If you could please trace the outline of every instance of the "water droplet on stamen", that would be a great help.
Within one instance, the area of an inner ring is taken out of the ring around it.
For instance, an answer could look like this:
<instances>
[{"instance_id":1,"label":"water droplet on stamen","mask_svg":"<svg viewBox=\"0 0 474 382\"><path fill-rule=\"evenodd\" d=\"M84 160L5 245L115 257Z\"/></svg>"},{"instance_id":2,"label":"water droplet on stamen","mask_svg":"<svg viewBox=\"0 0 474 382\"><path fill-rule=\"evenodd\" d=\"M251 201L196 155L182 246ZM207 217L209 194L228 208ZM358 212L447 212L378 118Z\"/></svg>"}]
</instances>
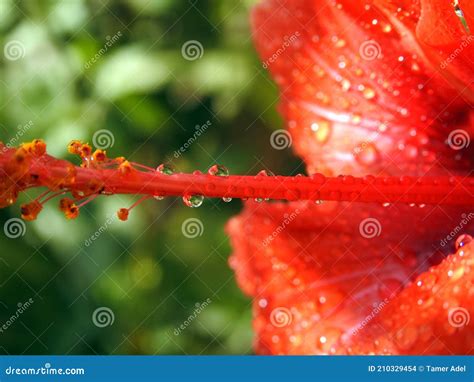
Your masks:
<instances>
[{"instance_id":1,"label":"water droplet on stamen","mask_svg":"<svg viewBox=\"0 0 474 382\"><path fill-rule=\"evenodd\" d=\"M174 170L172 166L167 164L160 164L157 168L156 170L161 173L167 175L172 175L174 172Z\"/></svg>"},{"instance_id":2,"label":"water droplet on stamen","mask_svg":"<svg viewBox=\"0 0 474 382\"><path fill-rule=\"evenodd\" d=\"M208 173L208 174L216 176L229 176L229 172L227 168L225 166L216 164L209 168Z\"/></svg>"},{"instance_id":3,"label":"water droplet on stamen","mask_svg":"<svg viewBox=\"0 0 474 382\"><path fill-rule=\"evenodd\" d=\"M203 202L204 198L204 196L200 195L187 195L183 196L183 201L187 207L196 208L201 206Z\"/></svg>"},{"instance_id":4,"label":"water droplet on stamen","mask_svg":"<svg viewBox=\"0 0 474 382\"><path fill-rule=\"evenodd\" d=\"M258 176L274 176L274 174L270 171L265 170L261 170L257 175Z\"/></svg>"}]
</instances>

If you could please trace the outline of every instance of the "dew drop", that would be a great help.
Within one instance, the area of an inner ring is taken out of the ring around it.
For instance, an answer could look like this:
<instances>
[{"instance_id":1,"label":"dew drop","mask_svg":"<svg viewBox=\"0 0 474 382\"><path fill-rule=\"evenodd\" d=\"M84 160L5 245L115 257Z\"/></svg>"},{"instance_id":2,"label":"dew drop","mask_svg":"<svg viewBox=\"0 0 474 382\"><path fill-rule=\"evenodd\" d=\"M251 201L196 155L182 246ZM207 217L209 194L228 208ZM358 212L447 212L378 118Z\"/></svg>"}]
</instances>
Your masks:
<instances>
[{"instance_id":1,"label":"dew drop","mask_svg":"<svg viewBox=\"0 0 474 382\"><path fill-rule=\"evenodd\" d=\"M356 114L354 114L351 119L352 123L356 124L357 125L361 122L362 118L360 115Z\"/></svg>"},{"instance_id":2,"label":"dew drop","mask_svg":"<svg viewBox=\"0 0 474 382\"><path fill-rule=\"evenodd\" d=\"M455 246L457 250L471 242L473 240L472 236L465 234L463 234L459 236L456 241Z\"/></svg>"},{"instance_id":3,"label":"dew drop","mask_svg":"<svg viewBox=\"0 0 474 382\"><path fill-rule=\"evenodd\" d=\"M232 198L230 197L223 197L222 200L227 203L231 202L232 200Z\"/></svg>"},{"instance_id":4,"label":"dew drop","mask_svg":"<svg viewBox=\"0 0 474 382\"><path fill-rule=\"evenodd\" d=\"M216 176L229 176L229 172L227 168L225 166L216 164L209 168L208 173L208 174Z\"/></svg>"},{"instance_id":5,"label":"dew drop","mask_svg":"<svg viewBox=\"0 0 474 382\"><path fill-rule=\"evenodd\" d=\"M329 138L331 130L329 122L322 120L321 120L311 124L311 130L313 131L317 141L321 144L323 144L327 142Z\"/></svg>"},{"instance_id":6,"label":"dew drop","mask_svg":"<svg viewBox=\"0 0 474 382\"><path fill-rule=\"evenodd\" d=\"M350 81L346 79L344 79L341 83L341 87L343 91L348 91L350 89L351 85Z\"/></svg>"},{"instance_id":7,"label":"dew drop","mask_svg":"<svg viewBox=\"0 0 474 382\"><path fill-rule=\"evenodd\" d=\"M258 172L257 176L274 176L274 174L270 171L264 170L260 170L262 171Z\"/></svg>"},{"instance_id":8,"label":"dew drop","mask_svg":"<svg viewBox=\"0 0 474 382\"><path fill-rule=\"evenodd\" d=\"M383 24L382 31L385 33L390 33L392 30L392 26L389 24Z\"/></svg>"},{"instance_id":9,"label":"dew drop","mask_svg":"<svg viewBox=\"0 0 474 382\"><path fill-rule=\"evenodd\" d=\"M154 195L153 198L157 200L163 200L164 198L164 196L158 195Z\"/></svg>"},{"instance_id":10,"label":"dew drop","mask_svg":"<svg viewBox=\"0 0 474 382\"><path fill-rule=\"evenodd\" d=\"M172 175L174 172L174 170L172 166L167 164L160 164L157 168L156 170L161 173L167 175Z\"/></svg>"},{"instance_id":11,"label":"dew drop","mask_svg":"<svg viewBox=\"0 0 474 382\"><path fill-rule=\"evenodd\" d=\"M183 196L183 201L187 207L196 208L201 206L203 202L204 198L204 196L200 195L187 195Z\"/></svg>"},{"instance_id":12,"label":"dew drop","mask_svg":"<svg viewBox=\"0 0 474 382\"><path fill-rule=\"evenodd\" d=\"M369 100L374 98L376 94L374 90L375 89L369 88L371 87L366 87L363 91L362 93L364 97L365 98Z\"/></svg>"},{"instance_id":13,"label":"dew drop","mask_svg":"<svg viewBox=\"0 0 474 382\"><path fill-rule=\"evenodd\" d=\"M370 142L366 144L365 149L360 152L360 153L356 155L356 160L361 164L366 165L370 165L374 163L375 163L378 158L378 153L377 149L374 144Z\"/></svg>"},{"instance_id":14,"label":"dew drop","mask_svg":"<svg viewBox=\"0 0 474 382\"><path fill-rule=\"evenodd\" d=\"M416 327L412 326L406 326L398 331L396 334L395 338L398 345L401 349L406 350L410 348L415 344L418 337L418 331Z\"/></svg>"}]
</instances>

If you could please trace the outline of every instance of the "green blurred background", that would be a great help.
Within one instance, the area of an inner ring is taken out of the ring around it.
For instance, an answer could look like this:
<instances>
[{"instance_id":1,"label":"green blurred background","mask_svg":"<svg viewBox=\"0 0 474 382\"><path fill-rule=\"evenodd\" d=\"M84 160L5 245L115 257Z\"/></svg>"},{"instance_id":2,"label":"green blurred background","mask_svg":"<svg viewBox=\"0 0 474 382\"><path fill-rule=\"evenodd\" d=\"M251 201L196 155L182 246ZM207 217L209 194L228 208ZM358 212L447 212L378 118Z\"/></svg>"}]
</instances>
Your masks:
<instances>
[{"instance_id":1,"label":"green blurred background","mask_svg":"<svg viewBox=\"0 0 474 382\"><path fill-rule=\"evenodd\" d=\"M262 67L253 48L249 20L250 8L256 1L221 0L207 1L167 0L108 0L20 1L0 0L0 42L2 46L0 73L0 140L17 144L32 138L44 138L51 154L67 158L66 145L72 138L91 142L95 132L104 128L112 133L114 144L107 150L111 156L122 156L153 167L163 162L170 162L180 171L206 170L214 163L224 164L232 173L254 174L263 169L293 175L304 170L288 150L274 150L269 143L270 132L283 126L276 112L277 90ZM19 205L0 211L0 324L8 323L0 332L0 354L252 354L251 302L238 288L227 261L232 249L224 231L225 222L242 208L241 201L206 200L199 209L186 208L180 200L148 201L136 208L126 224L110 218L118 208L130 206L134 198L114 196L100 198L82 209L78 220L67 222L57 208L57 200L49 202L37 221L27 224L23 236L16 238L7 237L2 230L8 220L19 216ZM203 227L202 236L186 238L182 231L183 222L190 218L200 219ZM208 120L211 126L178 158L172 155ZM94 312L105 308L114 318L104 327L94 324ZM198 41L204 49L190 59L182 51L183 45L192 40ZM84 242L102 227L106 228L90 246ZM199 308L195 305L211 300ZM19 317L11 322L12 314Z\"/></svg>"}]
</instances>

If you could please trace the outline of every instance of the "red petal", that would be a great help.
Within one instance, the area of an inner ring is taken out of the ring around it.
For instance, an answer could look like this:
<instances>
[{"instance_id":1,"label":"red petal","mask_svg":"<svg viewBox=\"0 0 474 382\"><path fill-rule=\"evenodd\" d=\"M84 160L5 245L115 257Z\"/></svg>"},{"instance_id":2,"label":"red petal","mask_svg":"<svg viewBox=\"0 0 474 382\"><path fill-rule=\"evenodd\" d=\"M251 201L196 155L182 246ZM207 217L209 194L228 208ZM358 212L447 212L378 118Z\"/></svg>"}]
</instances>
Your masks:
<instances>
[{"instance_id":1,"label":"red petal","mask_svg":"<svg viewBox=\"0 0 474 382\"><path fill-rule=\"evenodd\" d=\"M474 354L474 241L471 244L460 248L455 255L450 256L439 265L422 274L391 301L387 301L376 308L368 315L364 325L356 329L342 342L341 351L358 354L407 354L420 355L433 354L437 355L466 354Z\"/></svg>"},{"instance_id":2,"label":"red petal","mask_svg":"<svg viewBox=\"0 0 474 382\"><path fill-rule=\"evenodd\" d=\"M451 1L439 0L421 0L422 9L421 16L417 26L416 33L418 38L423 44L423 48L430 57L433 62L442 73L472 104L474 101L473 95L474 87L474 36L467 32L460 19L455 13L453 5ZM468 27L474 28L474 3L471 1L461 1L460 6L466 20Z\"/></svg>"},{"instance_id":3,"label":"red petal","mask_svg":"<svg viewBox=\"0 0 474 382\"><path fill-rule=\"evenodd\" d=\"M439 63L428 58L415 35L415 29L420 10L416 4L397 8L388 1L379 1L372 4L350 0L337 1L270 0L257 7L253 15L256 46L281 90L281 110L285 117L297 152L306 160L309 172L322 172L329 174L345 173L355 175L384 172L392 175L435 173L445 173L447 169L470 169L474 145L459 152L445 144L452 130L463 129L472 134L471 110L459 94L439 73Z\"/></svg>"},{"instance_id":4,"label":"red petal","mask_svg":"<svg viewBox=\"0 0 474 382\"><path fill-rule=\"evenodd\" d=\"M452 209L396 207L385 208L381 211L377 206L368 207L360 204L328 203L317 205L310 203L296 202L288 204L264 204L248 203L243 213L229 222L228 231L231 236L234 252L230 261L242 289L254 298L256 345L257 352L265 354L317 354L335 351L334 344L345 334L351 333L373 309L374 304L378 304L430 265L439 261L440 253L432 250L426 243L435 243L442 250L441 241L446 225L455 227L463 217L454 215ZM453 220L446 220L449 214L453 215ZM429 257L426 252L437 254ZM410 230L406 229L409 220Z\"/></svg>"}]
</instances>

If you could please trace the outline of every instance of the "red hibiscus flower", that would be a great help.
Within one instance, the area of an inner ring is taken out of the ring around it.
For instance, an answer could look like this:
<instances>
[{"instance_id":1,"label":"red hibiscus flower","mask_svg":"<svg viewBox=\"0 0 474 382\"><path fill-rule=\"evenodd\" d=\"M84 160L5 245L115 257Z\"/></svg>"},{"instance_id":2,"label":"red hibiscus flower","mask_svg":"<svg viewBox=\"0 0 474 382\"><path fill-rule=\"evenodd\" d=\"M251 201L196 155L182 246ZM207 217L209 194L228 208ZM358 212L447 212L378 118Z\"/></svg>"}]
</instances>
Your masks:
<instances>
[{"instance_id":1,"label":"red hibiscus flower","mask_svg":"<svg viewBox=\"0 0 474 382\"><path fill-rule=\"evenodd\" d=\"M473 230L474 212L465 208L416 205L375 205L345 202L301 202L260 204L249 201L242 214L230 221L227 228L235 250L230 261L242 289L254 299L255 348L259 354L474 354L474 245L467 233ZM306 161L308 173L367 175L448 175L467 176L472 172L473 146L470 141L473 132L474 70L474 36L470 35L469 25L474 25L474 3L451 4L444 0L339 0L266 0L254 10L253 19L256 45L264 64L280 87L280 110L286 120L294 150Z\"/></svg>"},{"instance_id":2,"label":"red hibiscus flower","mask_svg":"<svg viewBox=\"0 0 474 382\"><path fill-rule=\"evenodd\" d=\"M118 218L126 221L132 208L148 198L180 195L189 207L199 207L204 196L295 200L288 203L247 203L243 213L230 221L227 228L234 247L231 263L241 288L254 299L256 351L261 354L474 354L474 242L468 234L474 227L474 211L470 210L474 202L474 179L471 175L474 148L470 141L473 131L474 72L474 39L468 26L474 25L474 4L449 4L443 0L374 0L356 3L352 0L267 0L254 11L255 40L265 68L269 69L281 91L280 109L287 121L289 135L282 137L305 159L310 177L229 176L225 168L213 165L207 174L175 174L163 164L156 169L119 158L109 158L105 152L74 140L68 150L82 158L81 167L48 155L44 141L35 140L16 149L0 143L0 208L14 204L20 192L36 186L48 189L21 209L24 220L34 220L48 200L69 193L59 204L67 218L77 218L81 207L99 196L120 193L142 195L136 204L118 211ZM364 203L378 201L385 204Z\"/></svg>"}]
</instances>

